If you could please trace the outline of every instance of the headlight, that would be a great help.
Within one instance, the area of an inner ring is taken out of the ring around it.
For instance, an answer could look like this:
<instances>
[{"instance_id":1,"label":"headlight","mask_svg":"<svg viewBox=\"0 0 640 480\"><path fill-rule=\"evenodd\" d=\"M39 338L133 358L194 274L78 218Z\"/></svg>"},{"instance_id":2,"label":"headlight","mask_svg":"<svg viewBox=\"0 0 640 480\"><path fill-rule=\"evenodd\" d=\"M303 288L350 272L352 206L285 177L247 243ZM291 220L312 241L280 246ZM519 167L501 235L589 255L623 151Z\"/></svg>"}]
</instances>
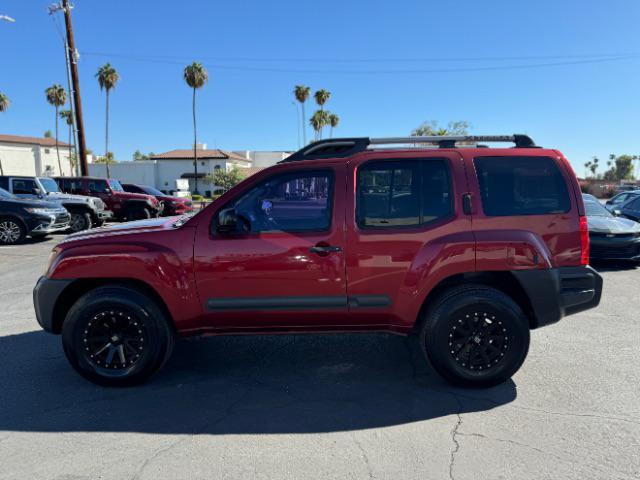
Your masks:
<instances>
[{"instance_id":1,"label":"headlight","mask_svg":"<svg viewBox=\"0 0 640 480\"><path fill-rule=\"evenodd\" d=\"M50 215L54 215L60 211L56 209L42 208L25 208L26 211L33 214Z\"/></svg>"}]
</instances>

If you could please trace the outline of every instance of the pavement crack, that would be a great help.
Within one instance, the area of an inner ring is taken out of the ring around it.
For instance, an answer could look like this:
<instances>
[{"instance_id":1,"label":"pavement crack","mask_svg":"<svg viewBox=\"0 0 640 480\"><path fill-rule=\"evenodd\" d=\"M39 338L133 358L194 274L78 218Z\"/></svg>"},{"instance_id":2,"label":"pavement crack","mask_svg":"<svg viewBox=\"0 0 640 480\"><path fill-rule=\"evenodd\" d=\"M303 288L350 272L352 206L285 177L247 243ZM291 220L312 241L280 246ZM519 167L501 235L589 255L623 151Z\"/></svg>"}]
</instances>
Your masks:
<instances>
[{"instance_id":1,"label":"pavement crack","mask_svg":"<svg viewBox=\"0 0 640 480\"><path fill-rule=\"evenodd\" d=\"M354 438L354 442L358 448L360 452L366 466L368 474L368 478L372 479L376 478L373 472L371 465L370 460L366 451L363 447L361 443L355 435L352 437Z\"/></svg>"},{"instance_id":2,"label":"pavement crack","mask_svg":"<svg viewBox=\"0 0 640 480\"><path fill-rule=\"evenodd\" d=\"M451 431L451 439L454 446L450 454L449 472L449 476L450 480L455 480L454 475L454 467L456 455L460 449L460 444L457 438L459 434L459 430L463 420L461 415L462 409L462 405L459 399L453 393L452 395L458 405L458 411L456 414L457 419L455 424Z\"/></svg>"}]
</instances>

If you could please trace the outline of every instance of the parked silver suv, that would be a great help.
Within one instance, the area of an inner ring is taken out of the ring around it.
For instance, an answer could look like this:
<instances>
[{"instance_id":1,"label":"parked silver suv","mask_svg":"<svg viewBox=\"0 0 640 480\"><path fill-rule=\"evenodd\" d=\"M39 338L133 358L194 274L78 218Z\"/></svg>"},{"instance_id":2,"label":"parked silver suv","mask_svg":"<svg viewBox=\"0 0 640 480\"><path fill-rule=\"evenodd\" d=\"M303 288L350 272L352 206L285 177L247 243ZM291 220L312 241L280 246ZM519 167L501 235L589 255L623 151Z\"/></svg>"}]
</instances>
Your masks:
<instances>
[{"instance_id":1,"label":"parked silver suv","mask_svg":"<svg viewBox=\"0 0 640 480\"><path fill-rule=\"evenodd\" d=\"M63 193L53 178L43 177L19 176L0 176L0 187L21 198L38 199L56 203L64 207L71 215L70 229L75 232L101 226L106 220L112 217L112 212L106 210L104 202L100 198Z\"/></svg>"}]
</instances>

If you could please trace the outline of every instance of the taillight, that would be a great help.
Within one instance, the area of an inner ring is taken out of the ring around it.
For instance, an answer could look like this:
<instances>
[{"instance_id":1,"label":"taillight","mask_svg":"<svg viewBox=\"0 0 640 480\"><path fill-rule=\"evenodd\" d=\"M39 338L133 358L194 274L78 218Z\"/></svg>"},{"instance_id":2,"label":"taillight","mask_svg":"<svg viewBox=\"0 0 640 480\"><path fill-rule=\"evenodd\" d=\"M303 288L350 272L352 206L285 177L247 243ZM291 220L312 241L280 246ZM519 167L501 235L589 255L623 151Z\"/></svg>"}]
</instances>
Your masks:
<instances>
[{"instance_id":1,"label":"taillight","mask_svg":"<svg viewBox=\"0 0 640 480\"><path fill-rule=\"evenodd\" d=\"M589 263L590 250L589 241L589 237L587 217L585 216L580 216L579 219L580 236L581 244L581 256L580 261L581 265L588 265Z\"/></svg>"}]
</instances>

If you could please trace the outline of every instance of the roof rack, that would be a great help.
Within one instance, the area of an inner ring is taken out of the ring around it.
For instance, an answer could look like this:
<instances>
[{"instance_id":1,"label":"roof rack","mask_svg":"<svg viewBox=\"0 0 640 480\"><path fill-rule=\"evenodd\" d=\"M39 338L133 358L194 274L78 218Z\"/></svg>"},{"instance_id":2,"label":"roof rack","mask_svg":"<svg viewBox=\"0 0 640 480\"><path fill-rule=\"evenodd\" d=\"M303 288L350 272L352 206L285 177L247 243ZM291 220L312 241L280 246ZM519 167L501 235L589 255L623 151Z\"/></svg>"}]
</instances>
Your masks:
<instances>
[{"instance_id":1,"label":"roof rack","mask_svg":"<svg viewBox=\"0 0 640 480\"><path fill-rule=\"evenodd\" d=\"M495 142L514 143L516 148L539 148L529 136L520 134L512 135L480 135L426 136L397 137L379 138L360 137L327 139L314 142L296 152L278 163L285 163L295 161L314 159L347 157L353 154L367 150L370 146L396 144L424 145L425 144L436 145L440 148L455 148L457 143Z\"/></svg>"}]
</instances>

